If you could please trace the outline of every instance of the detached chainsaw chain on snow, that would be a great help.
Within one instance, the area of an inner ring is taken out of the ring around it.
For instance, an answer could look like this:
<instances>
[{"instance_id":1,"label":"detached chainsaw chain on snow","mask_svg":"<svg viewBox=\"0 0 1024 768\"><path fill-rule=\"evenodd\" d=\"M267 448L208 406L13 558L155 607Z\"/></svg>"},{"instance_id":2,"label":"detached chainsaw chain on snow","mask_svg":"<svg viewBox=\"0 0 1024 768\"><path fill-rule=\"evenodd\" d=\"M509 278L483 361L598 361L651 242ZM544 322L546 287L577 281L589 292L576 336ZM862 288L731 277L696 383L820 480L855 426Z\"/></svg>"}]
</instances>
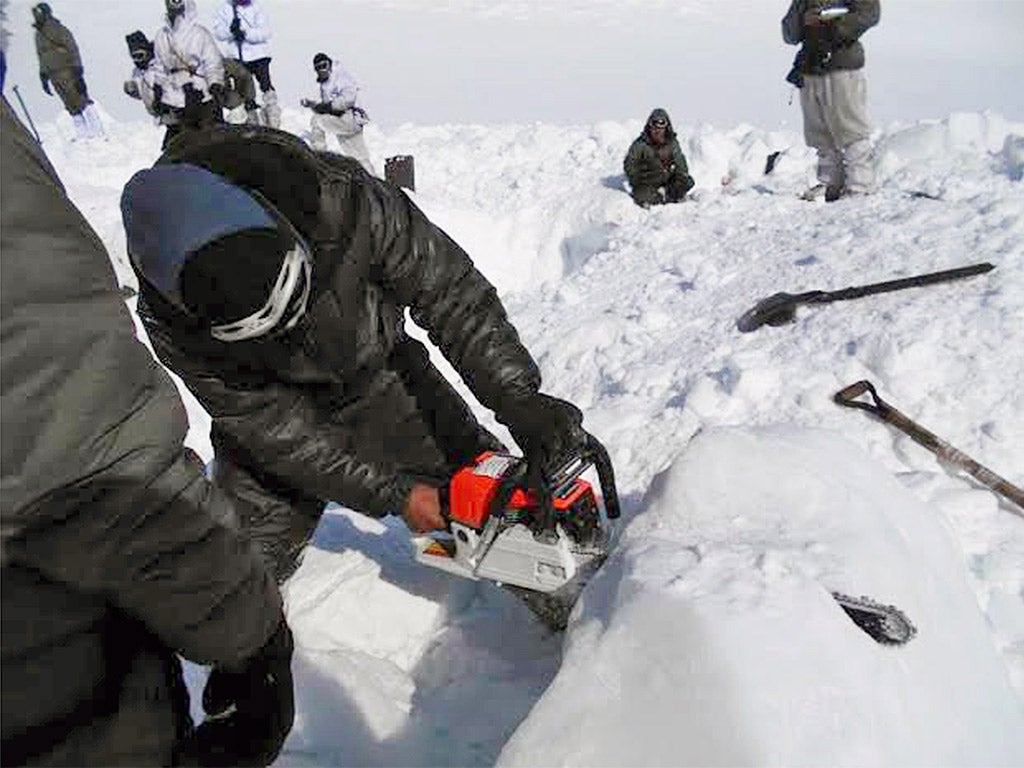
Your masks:
<instances>
[{"instance_id":1,"label":"detached chainsaw chain on snow","mask_svg":"<svg viewBox=\"0 0 1024 768\"><path fill-rule=\"evenodd\" d=\"M882 604L865 596L857 598L833 591L832 596L856 625L880 644L889 645L904 645L916 635L917 629L902 610L894 606Z\"/></svg>"}]
</instances>

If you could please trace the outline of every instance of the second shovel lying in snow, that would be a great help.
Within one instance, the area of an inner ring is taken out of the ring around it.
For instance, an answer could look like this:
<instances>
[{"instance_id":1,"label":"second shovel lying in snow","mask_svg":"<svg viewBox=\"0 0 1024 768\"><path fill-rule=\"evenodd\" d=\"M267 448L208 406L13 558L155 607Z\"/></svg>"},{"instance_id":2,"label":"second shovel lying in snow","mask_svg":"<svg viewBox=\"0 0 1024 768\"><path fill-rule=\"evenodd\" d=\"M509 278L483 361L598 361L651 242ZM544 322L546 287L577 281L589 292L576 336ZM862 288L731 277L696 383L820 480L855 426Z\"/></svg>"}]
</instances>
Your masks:
<instances>
[{"instance_id":1,"label":"second shovel lying in snow","mask_svg":"<svg viewBox=\"0 0 1024 768\"><path fill-rule=\"evenodd\" d=\"M859 298L864 296L916 287L978 275L993 270L995 265L987 262L964 267L862 286L857 286L834 291L812 291L799 294L777 293L761 301L737 320L737 329L744 333L753 331L764 325L780 326L794 321L797 306L801 304L817 304Z\"/></svg>"}]
</instances>

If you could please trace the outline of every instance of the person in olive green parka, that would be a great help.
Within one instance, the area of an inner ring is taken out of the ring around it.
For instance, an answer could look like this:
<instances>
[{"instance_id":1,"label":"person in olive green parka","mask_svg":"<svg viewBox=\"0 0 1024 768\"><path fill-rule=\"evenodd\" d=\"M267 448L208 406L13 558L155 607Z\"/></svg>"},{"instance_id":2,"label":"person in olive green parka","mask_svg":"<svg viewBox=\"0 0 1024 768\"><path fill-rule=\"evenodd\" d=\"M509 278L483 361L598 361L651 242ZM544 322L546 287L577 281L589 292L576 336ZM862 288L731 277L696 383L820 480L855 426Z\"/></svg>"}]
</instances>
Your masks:
<instances>
[{"instance_id":1,"label":"person in olive green parka","mask_svg":"<svg viewBox=\"0 0 1024 768\"><path fill-rule=\"evenodd\" d=\"M92 138L104 135L102 124L93 102L88 93L78 46L72 33L53 16L50 4L43 2L32 7L35 33L35 43L38 57L41 87L46 94L52 96L55 89L68 113L72 116L77 138Z\"/></svg>"},{"instance_id":2,"label":"person in olive green parka","mask_svg":"<svg viewBox=\"0 0 1024 768\"><path fill-rule=\"evenodd\" d=\"M632 190L633 201L642 207L682 201L695 183L689 173L686 159L681 149L667 112L657 107L651 113L640 136L632 143L624 160L624 169Z\"/></svg>"}]
</instances>

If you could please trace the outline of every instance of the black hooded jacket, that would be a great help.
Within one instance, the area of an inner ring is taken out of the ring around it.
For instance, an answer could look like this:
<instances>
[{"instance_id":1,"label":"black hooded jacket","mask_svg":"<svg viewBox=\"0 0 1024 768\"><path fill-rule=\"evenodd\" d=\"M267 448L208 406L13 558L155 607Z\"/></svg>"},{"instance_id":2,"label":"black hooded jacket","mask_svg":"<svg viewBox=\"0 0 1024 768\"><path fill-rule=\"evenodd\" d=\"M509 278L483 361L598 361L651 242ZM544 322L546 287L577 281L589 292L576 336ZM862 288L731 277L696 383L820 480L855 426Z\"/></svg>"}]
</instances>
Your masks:
<instances>
[{"instance_id":1,"label":"black hooded jacket","mask_svg":"<svg viewBox=\"0 0 1024 768\"><path fill-rule=\"evenodd\" d=\"M310 151L299 139L277 130L223 126L181 137L157 163L186 162L204 167L262 196L289 220L314 251L313 284L309 308L297 327L284 336L229 344L216 341L143 283L140 312L159 357L182 377L212 416L215 441L236 461L312 497L340 502L371 515L398 513L414 480L438 474L438 450L414 403L389 367L389 357L402 338L405 310L453 365L481 403L501 416L504 403L534 394L540 386L540 372L507 318L493 286L476 270L464 250L425 217L403 192L369 175L350 157Z\"/></svg>"}]
</instances>

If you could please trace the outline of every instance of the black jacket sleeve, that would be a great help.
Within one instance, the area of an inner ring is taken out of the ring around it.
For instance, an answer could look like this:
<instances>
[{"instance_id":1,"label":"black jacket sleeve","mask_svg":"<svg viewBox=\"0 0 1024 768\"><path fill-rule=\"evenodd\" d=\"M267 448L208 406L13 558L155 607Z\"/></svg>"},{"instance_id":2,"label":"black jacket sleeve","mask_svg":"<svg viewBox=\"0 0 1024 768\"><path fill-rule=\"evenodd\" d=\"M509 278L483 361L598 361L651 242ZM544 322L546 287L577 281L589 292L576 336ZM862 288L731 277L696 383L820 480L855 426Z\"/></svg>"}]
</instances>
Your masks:
<instances>
[{"instance_id":1,"label":"black jacket sleeve","mask_svg":"<svg viewBox=\"0 0 1024 768\"><path fill-rule=\"evenodd\" d=\"M475 267L466 252L421 212L405 194L377 180L367 183L370 200L369 216L376 262L384 286L395 295L399 304L409 307L412 319L428 333L429 337L464 380L481 404L501 415L503 402L527 397L539 391L541 379L538 367L519 339L518 333L509 321L495 289Z\"/></svg>"},{"instance_id":2,"label":"black jacket sleeve","mask_svg":"<svg viewBox=\"0 0 1024 768\"><path fill-rule=\"evenodd\" d=\"M171 380L134 336L132 320L115 286L108 257L98 237L69 200L41 150L2 101L2 259L2 369L0 385L3 419L2 464L2 534L4 566L23 568L86 593L96 594L140 620L169 647L198 662L235 664L258 651L282 620L281 600L274 583L248 545L234 530L234 511L225 498L204 480L200 467L186 457L182 445L188 422Z\"/></svg>"},{"instance_id":3,"label":"black jacket sleeve","mask_svg":"<svg viewBox=\"0 0 1024 768\"><path fill-rule=\"evenodd\" d=\"M336 501L373 516L400 513L412 482L412 473L359 436L350 426L335 422L307 387L267 381L251 387L228 381L212 366L204 366L202 359L185 352L160 321L143 315L151 341L160 359L180 376L215 420L215 427L234 453L245 458L249 464L310 496L327 501ZM391 411L401 410L402 405L395 401Z\"/></svg>"}]
</instances>

